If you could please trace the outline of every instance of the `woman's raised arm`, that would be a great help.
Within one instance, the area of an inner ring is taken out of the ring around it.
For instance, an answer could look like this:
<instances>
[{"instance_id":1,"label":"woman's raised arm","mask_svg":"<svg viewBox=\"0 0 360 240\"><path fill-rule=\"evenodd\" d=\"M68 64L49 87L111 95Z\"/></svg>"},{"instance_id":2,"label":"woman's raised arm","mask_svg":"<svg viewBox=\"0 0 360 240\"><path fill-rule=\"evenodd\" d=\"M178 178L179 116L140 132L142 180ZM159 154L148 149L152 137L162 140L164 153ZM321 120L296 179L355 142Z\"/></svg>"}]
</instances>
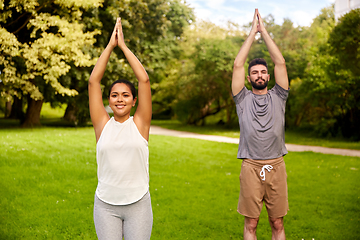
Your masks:
<instances>
[{"instance_id":1,"label":"woman's raised arm","mask_svg":"<svg viewBox=\"0 0 360 240\"><path fill-rule=\"evenodd\" d=\"M138 81L138 106L136 111L134 115L134 121L141 134L144 138L148 140L149 136L149 132L152 114L152 110L151 91L150 83L148 75L144 68L138 59L129 49L125 44L124 39L122 27L120 17L117 20L117 36L118 46L120 47L129 63Z\"/></svg>"},{"instance_id":2,"label":"woman's raised arm","mask_svg":"<svg viewBox=\"0 0 360 240\"><path fill-rule=\"evenodd\" d=\"M106 123L110 118L104 107L102 97L101 87L100 83L103 76L109 59L112 51L117 45L117 27L118 23L116 23L110 40L107 46L99 58L91 74L88 85L89 97L89 101L90 115L93 125L95 132L97 142L101 134L102 130Z\"/></svg>"}]
</instances>

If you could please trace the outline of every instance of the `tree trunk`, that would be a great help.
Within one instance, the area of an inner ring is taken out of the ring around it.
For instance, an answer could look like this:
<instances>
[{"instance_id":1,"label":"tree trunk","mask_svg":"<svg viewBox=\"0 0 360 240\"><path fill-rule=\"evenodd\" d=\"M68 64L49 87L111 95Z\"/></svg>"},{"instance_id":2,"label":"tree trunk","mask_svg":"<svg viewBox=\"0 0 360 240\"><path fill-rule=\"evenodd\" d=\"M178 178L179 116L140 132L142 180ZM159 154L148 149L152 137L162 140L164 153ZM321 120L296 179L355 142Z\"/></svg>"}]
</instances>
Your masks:
<instances>
[{"instance_id":1,"label":"tree trunk","mask_svg":"<svg viewBox=\"0 0 360 240\"><path fill-rule=\"evenodd\" d=\"M10 116L11 111L12 109L12 105L11 101L7 101L5 107L5 117L6 119L9 115Z\"/></svg>"},{"instance_id":2,"label":"tree trunk","mask_svg":"<svg viewBox=\"0 0 360 240\"><path fill-rule=\"evenodd\" d=\"M231 125L232 121L232 113L231 115L233 107L232 104L227 104L227 102L225 106L226 112L226 123L229 127Z\"/></svg>"},{"instance_id":3,"label":"tree trunk","mask_svg":"<svg viewBox=\"0 0 360 240\"><path fill-rule=\"evenodd\" d=\"M77 122L76 111L77 113L78 109L74 103L69 103L64 114L63 119L70 122L74 123Z\"/></svg>"},{"instance_id":4,"label":"tree trunk","mask_svg":"<svg viewBox=\"0 0 360 240\"><path fill-rule=\"evenodd\" d=\"M10 115L9 114L8 118L13 119L20 119L21 123L23 123L25 118L25 115L23 111L23 101L22 99L17 97L18 96L14 96L14 100L12 105Z\"/></svg>"},{"instance_id":5,"label":"tree trunk","mask_svg":"<svg viewBox=\"0 0 360 240\"><path fill-rule=\"evenodd\" d=\"M41 109L43 104L43 100L35 100L29 97L28 98L28 105L27 109L24 124L23 122L22 127L32 127L39 126L41 125L40 121L40 117Z\"/></svg>"}]
</instances>

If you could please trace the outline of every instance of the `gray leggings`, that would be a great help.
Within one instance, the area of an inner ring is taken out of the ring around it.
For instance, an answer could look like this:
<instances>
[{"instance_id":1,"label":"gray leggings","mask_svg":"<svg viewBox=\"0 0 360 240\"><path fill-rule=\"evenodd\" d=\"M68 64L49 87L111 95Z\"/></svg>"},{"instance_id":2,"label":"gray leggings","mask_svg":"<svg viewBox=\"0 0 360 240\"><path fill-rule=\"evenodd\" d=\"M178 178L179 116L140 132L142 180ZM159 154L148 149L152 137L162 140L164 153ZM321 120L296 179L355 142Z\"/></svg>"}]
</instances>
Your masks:
<instances>
[{"instance_id":1,"label":"gray leggings","mask_svg":"<svg viewBox=\"0 0 360 240\"><path fill-rule=\"evenodd\" d=\"M94 210L94 220L97 236L99 240L120 240L124 238L126 240L146 240L150 239L153 221L153 215L151 205L150 193L148 191L143 198L136 202L128 205L112 205L104 202L95 195Z\"/></svg>"}]
</instances>

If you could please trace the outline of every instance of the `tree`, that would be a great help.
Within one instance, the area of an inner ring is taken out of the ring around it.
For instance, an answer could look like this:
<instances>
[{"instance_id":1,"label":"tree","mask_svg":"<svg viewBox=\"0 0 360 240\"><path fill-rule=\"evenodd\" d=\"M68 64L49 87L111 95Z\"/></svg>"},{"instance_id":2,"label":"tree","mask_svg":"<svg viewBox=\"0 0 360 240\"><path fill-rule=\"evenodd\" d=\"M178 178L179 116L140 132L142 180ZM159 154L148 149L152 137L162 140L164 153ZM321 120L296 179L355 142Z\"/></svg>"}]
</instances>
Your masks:
<instances>
[{"instance_id":1,"label":"tree","mask_svg":"<svg viewBox=\"0 0 360 240\"><path fill-rule=\"evenodd\" d=\"M239 45L242 40L242 32L238 31L238 27L230 22L228 29L217 26L211 22L201 21L194 24L185 31L180 44L182 51L178 60L170 62L169 74L166 80L156 85L156 89L158 94L154 97L155 103L165 103L168 111L172 111L180 121L190 124L205 124L205 118L212 115L225 113L225 117L220 116L225 122L230 123L235 119L234 102L233 104L230 88L233 62L238 51Z\"/></svg>"},{"instance_id":2,"label":"tree","mask_svg":"<svg viewBox=\"0 0 360 240\"><path fill-rule=\"evenodd\" d=\"M0 76L4 80L4 86L3 95L9 98L15 94L21 100L28 98L27 120L36 106L36 114L38 118L43 100L49 102L53 107L61 103L68 103L64 119L80 124L88 121L87 81L93 65L107 43L117 17L121 16L128 46L134 51L146 67L153 82L159 82L166 62L176 51L177 39L182 34L183 28L193 20L192 10L181 0L131 0L127 1L113 0L98 1L94 0L81 2L60 0L55 2L37 1L26 3L14 0L10 3L6 2L2 9L7 14L2 15L1 28L15 38L15 43L7 36L2 34L4 42L1 42L6 58L0 64L0 70L9 69ZM112 55L103 80L105 97L109 85L115 80L122 78L133 79L131 67L125 62L121 51L116 50ZM9 75L23 75L21 84L18 76L17 85L10 84ZM159 45L168 46L173 46L163 55L156 52ZM25 55L25 46L32 50L32 54L38 54L33 56L33 62L27 59L31 54ZM31 124L25 121L25 125L34 125L39 124L38 119L32 119ZM25 72L30 72L28 78L34 76L34 78L26 79ZM38 66L35 70L39 73L34 74L33 65ZM40 59L41 65L34 59ZM38 103L34 107L31 101ZM70 51L65 48L68 43ZM63 28L68 30L63 32ZM71 35L75 39L70 39ZM12 65L8 63L12 61Z\"/></svg>"},{"instance_id":3,"label":"tree","mask_svg":"<svg viewBox=\"0 0 360 240\"><path fill-rule=\"evenodd\" d=\"M347 59L356 56L356 48L353 43L351 50L344 47L350 43L343 45L340 52L338 46L352 38L354 43L358 37L359 21L355 21L345 24L342 22L348 18L345 16L335 25L333 6L322 10L319 16L315 18L313 23L308 30L308 35L309 47L307 51L308 64L303 79L299 78L291 83L291 97L289 101L291 108L288 114L288 118L293 126L310 128L316 133L322 136L340 136L359 140L360 130L358 124L360 117L359 105L360 95L359 86L360 80L359 75L353 74L358 69L352 67L358 65L357 61L354 62ZM356 16L352 15L349 18L359 18L358 13L355 13ZM347 34L343 34L342 29Z\"/></svg>"},{"instance_id":4,"label":"tree","mask_svg":"<svg viewBox=\"0 0 360 240\"><path fill-rule=\"evenodd\" d=\"M238 46L239 38L228 37L224 39L201 39L195 46L195 51L191 57L194 64L191 72L189 81L181 86L181 89L175 109L180 119L186 118L187 123L196 124L200 121L202 121L207 117L218 113L225 109L225 122L230 125L235 119L235 106L232 99L231 86L233 63L239 48Z\"/></svg>"},{"instance_id":5,"label":"tree","mask_svg":"<svg viewBox=\"0 0 360 240\"><path fill-rule=\"evenodd\" d=\"M338 23L330 34L328 43L331 47L330 53L334 55L339 60L328 68L328 71L338 84L337 88L340 90L337 96L341 96L341 100L337 104L341 105L342 110L343 110L341 115L337 117L337 122L336 127L339 128L343 136L347 137L351 137L355 139L360 139L360 128L359 124L360 120L360 86L360 9L354 9L340 18Z\"/></svg>"},{"instance_id":6,"label":"tree","mask_svg":"<svg viewBox=\"0 0 360 240\"><path fill-rule=\"evenodd\" d=\"M120 16L121 18L127 44L136 54L146 69L151 80L153 92L153 96L157 94L156 89L156 84L166 78L166 72L170 62L179 55L178 40L182 34L183 30L194 18L192 10L182 1L178 0L132 0L128 1L110 0L105 0L102 6L84 13L84 22L86 22L86 30L91 31L100 30L101 34L96 36L96 42L90 56L98 57L106 46L113 29L116 18ZM76 68L72 68L69 74L63 78L71 79L72 87L78 91L79 95L66 98L67 108L64 118L72 121L76 121L80 124L87 121L89 116L88 109L87 82L91 69L85 68L80 69ZM113 81L123 78L128 79L136 83L133 73L130 67L124 59L123 53L119 49L115 49L111 56L105 73L102 82L104 90L104 100L107 96L108 88Z\"/></svg>"},{"instance_id":7,"label":"tree","mask_svg":"<svg viewBox=\"0 0 360 240\"><path fill-rule=\"evenodd\" d=\"M72 0L46 1L36 0L28 2L16 0L0 2L1 16L0 21L0 65L1 77L4 87L1 91L1 95L9 99L14 95L21 99L27 98L27 107L25 120L22 126L34 126L40 124L40 113L42 105L47 95L76 96L78 92L61 83L58 79L67 74L72 65L79 67L91 66L94 62L90 55L83 52L84 47L89 46L95 42L94 36L100 31L83 32L84 25L80 23L83 11L90 8L100 6L101 2L97 0L81 1Z\"/></svg>"},{"instance_id":8,"label":"tree","mask_svg":"<svg viewBox=\"0 0 360 240\"><path fill-rule=\"evenodd\" d=\"M350 70L354 76L360 76L360 8L351 11L340 18L338 24L334 28L329 37L329 44L331 45L332 49L331 53L335 55L340 61L342 68Z\"/></svg>"},{"instance_id":9,"label":"tree","mask_svg":"<svg viewBox=\"0 0 360 240\"><path fill-rule=\"evenodd\" d=\"M333 119L331 115L333 111L326 105L328 98L331 98L331 95L326 95L324 91L327 89L325 84L329 81L329 76L326 75L325 66L328 64L331 57L328 53L327 39L334 26L334 10L332 7L322 9L320 14L315 18L310 28L306 29L304 35L308 36L304 47L306 55L307 66L302 78L299 77L290 82L290 95L288 101L288 107L286 117L287 126L292 127L301 127L310 128L323 135L329 127L333 124ZM323 121L325 117L329 121Z\"/></svg>"},{"instance_id":10,"label":"tree","mask_svg":"<svg viewBox=\"0 0 360 240\"><path fill-rule=\"evenodd\" d=\"M236 119L235 109L231 95L230 86L233 63L237 53L245 37L245 31L240 31L239 27L231 23L226 27L220 27L208 22L203 21L194 24L186 31L181 44L184 54L182 54L179 62L170 64L173 70L174 75L167 79L166 83L161 82L157 87L162 97L155 96L157 102L171 102L168 106L173 110L179 119L186 123L197 124L201 123L204 124L204 119L211 115L217 114L224 121L229 125ZM290 20L286 19L282 25L275 24L274 18L270 15L264 18L264 23L285 57L289 72L289 80L298 78L303 76L307 65L307 61L306 56L303 50L304 44L304 33L303 29L299 27L295 28ZM259 37L254 42L249 54L248 59L258 58L259 57L264 58L268 61L269 71L272 74L274 67L266 46L262 39ZM274 85L276 81L271 81L270 88ZM168 90L161 90L162 87Z\"/></svg>"}]
</instances>

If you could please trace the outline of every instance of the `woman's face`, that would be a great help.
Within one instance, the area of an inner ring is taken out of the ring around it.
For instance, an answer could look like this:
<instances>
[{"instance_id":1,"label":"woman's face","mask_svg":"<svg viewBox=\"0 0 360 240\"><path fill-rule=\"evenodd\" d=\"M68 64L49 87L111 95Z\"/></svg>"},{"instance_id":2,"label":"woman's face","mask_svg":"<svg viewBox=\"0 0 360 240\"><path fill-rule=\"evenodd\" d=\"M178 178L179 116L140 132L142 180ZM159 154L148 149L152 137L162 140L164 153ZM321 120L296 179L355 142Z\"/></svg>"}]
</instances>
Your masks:
<instances>
[{"instance_id":1,"label":"woman's face","mask_svg":"<svg viewBox=\"0 0 360 240\"><path fill-rule=\"evenodd\" d=\"M122 83L117 83L112 87L109 98L109 105L112 110L113 110L115 118L124 117L124 116L128 118L130 115L131 108L135 106L136 101L136 97L134 100L130 89L126 84Z\"/></svg>"}]
</instances>

